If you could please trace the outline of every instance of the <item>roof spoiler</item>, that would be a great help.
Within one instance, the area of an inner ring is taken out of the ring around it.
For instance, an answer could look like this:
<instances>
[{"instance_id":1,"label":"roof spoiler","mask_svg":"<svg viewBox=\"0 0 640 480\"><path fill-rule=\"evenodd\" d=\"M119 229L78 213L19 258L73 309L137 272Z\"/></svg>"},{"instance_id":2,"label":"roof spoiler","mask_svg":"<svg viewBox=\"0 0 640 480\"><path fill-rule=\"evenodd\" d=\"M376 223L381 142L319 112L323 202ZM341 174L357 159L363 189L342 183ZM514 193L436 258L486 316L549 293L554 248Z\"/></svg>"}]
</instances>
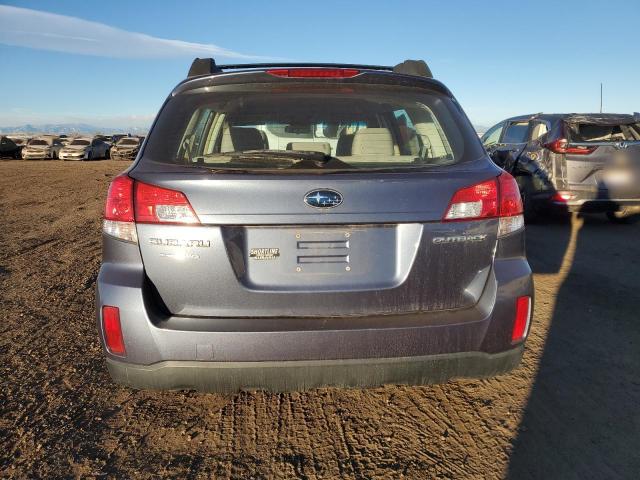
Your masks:
<instances>
[{"instance_id":1,"label":"roof spoiler","mask_svg":"<svg viewBox=\"0 0 640 480\"><path fill-rule=\"evenodd\" d=\"M317 68L355 68L369 70L389 71L400 74L417 76L429 78L433 78L432 72L427 64L424 60L406 60L392 67L390 66L354 64L328 63L265 63L217 65L213 58L195 58L188 72L188 78L205 75L209 75L223 72L223 70L253 69L270 68L304 68L308 67Z\"/></svg>"}]
</instances>

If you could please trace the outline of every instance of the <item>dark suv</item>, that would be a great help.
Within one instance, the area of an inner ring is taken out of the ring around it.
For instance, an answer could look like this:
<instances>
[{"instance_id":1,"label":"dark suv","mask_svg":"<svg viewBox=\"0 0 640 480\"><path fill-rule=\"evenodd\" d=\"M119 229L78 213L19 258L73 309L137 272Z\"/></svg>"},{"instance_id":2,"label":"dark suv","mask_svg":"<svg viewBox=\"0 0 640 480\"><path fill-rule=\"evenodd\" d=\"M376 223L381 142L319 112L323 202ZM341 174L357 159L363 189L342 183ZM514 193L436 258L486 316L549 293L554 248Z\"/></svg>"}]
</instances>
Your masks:
<instances>
[{"instance_id":1,"label":"dark suv","mask_svg":"<svg viewBox=\"0 0 640 480\"><path fill-rule=\"evenodd\" d=\"M629 115L617 114L541 114L512 117L494 126L483 135L482 141L489 154L497 165L514 175L521 189L526 220L535 220L541 213L553 211L603 212L614 222L625 221L640 205L640 114Z\"/></svg>"},{"instance_id":2,"label":"dark suv","mask_svg":"<svg viewBox=\"0 0 640 480\"><path fill-rule=\"evenodd\" d=\"M282 392L327 385L353 386L437 382L460 376L482 377L507 371L519 364L532 313L532 278L524 251L524 224L520 197L515 180L491 162L460 106L443 84L433 79L424 61L407 61L395 67L302 64L217 66L212 59L196 59L188 78L175 88L163 106L134 164L111 183L105 208L103 261L97 282L97 320L111 375L116 381L140 388L192 388L219 392L258 387Z\"/></svg>"}]
</instances>

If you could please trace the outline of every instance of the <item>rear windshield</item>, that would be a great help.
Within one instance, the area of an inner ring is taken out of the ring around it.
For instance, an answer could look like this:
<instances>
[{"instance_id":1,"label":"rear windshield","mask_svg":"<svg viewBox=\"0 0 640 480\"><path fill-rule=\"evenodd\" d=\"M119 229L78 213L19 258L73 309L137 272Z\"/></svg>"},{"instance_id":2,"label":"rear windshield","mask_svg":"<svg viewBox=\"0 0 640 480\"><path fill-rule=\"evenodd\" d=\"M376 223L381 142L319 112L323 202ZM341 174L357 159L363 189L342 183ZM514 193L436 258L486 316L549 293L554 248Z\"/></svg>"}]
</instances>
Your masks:
<instances>
[{"instance_id":1,"label":"rear windshield","mask_svg":"<svg viewBox=\"0 0 640 480\"><path fill-rule=\"evenodd\" d=\"M438 93L415 88L358 85L331 86L306 83L286 85L256 84L239 87L217 87L215 92L207 92L203 89L186 92L170 99L163 109L147 142L143 160L224 169L254 170L311 168L361 170L368 169L418 169L476 159L484 154L477 137L456 103L448 97Z\"/></svg>"},{"instance_id":2,"label":"rear windshield","mask_svg":"<svg viewBox=\"0 0 640 480\"><path fill-rule=\"evenodd\" d=\"M90 142L87 140L74 140L69 144L72 145L85 146L90 145Z\"/></svg>"},{"instance_id":3,"label":"rear windshield","mask_svg":"<svg viewBox=\"0 0 640 480\"><path fill-rule=\"evenodd\" d=\"M580 123L569 125L570 136L570 140L576 142L606 142L629 141L640 141L640 123L628 124L615 124L607 125L597 124Z\"/></svg>"},{"instance_id":4,"label":"rear windshield","mask_svg":"<svg viewBox=\"0 0 640 480\"><path fill-rule=\"evenodd\" d=\"M139 141L136 139L130 139L126 138L128 139L122 139L119 141L118 141L117 145L138 145Z\"/></svg>"}]
</instances>

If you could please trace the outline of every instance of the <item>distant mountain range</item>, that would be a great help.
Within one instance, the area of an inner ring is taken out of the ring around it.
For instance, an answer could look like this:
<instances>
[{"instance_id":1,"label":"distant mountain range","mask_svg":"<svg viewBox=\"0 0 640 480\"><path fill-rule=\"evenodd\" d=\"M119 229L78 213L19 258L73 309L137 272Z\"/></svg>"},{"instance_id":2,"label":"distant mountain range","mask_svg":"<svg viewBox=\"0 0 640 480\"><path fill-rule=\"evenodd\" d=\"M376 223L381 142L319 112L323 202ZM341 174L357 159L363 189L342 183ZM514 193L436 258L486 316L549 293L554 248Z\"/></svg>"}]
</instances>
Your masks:
<instances>
[{"instance_id":1,"label":"distant mountain range","mask_svg":"<svg viewBox=\"0 0 640 480\"><path fill-rule=\"evenodd\" d=\"M146 134L149 128L133 127L98 127L94 125L79 123L62 123L60 124L41 124L35 125L31 124L27 124L19 126L5 127L0 127L0 133L4 134L15 133L22 133L32 135L49 133L58 134L108 134L117 133Z\"/></svg>"}]
</instances>

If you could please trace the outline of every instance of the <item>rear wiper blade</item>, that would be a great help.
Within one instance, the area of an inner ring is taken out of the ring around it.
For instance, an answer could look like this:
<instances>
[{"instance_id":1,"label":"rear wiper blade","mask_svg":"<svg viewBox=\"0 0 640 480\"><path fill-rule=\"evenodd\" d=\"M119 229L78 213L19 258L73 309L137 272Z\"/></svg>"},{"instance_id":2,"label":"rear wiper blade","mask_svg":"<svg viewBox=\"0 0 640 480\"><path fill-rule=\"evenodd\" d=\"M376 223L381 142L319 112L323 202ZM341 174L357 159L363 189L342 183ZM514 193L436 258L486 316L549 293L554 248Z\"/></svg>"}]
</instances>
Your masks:
<instances>
[{"instance_id":1,"label":"rear wiper blade","mask_svg":"<svg viewBox=\"0 0 640 480\"><path fill-rule=\"evenodd\" d=\"M245 151L235 151L222 154L224 156L231 157L234 161L241 160L254 160L267 157L271 159L290 160L290 166L294 166L301 168L311 163L316 167L323 167L328 165L339 168L350 166L338 158L321 152L313 151L291 150L284 151L282 150L247 150Z\"/></svg>"}]
</instances>

